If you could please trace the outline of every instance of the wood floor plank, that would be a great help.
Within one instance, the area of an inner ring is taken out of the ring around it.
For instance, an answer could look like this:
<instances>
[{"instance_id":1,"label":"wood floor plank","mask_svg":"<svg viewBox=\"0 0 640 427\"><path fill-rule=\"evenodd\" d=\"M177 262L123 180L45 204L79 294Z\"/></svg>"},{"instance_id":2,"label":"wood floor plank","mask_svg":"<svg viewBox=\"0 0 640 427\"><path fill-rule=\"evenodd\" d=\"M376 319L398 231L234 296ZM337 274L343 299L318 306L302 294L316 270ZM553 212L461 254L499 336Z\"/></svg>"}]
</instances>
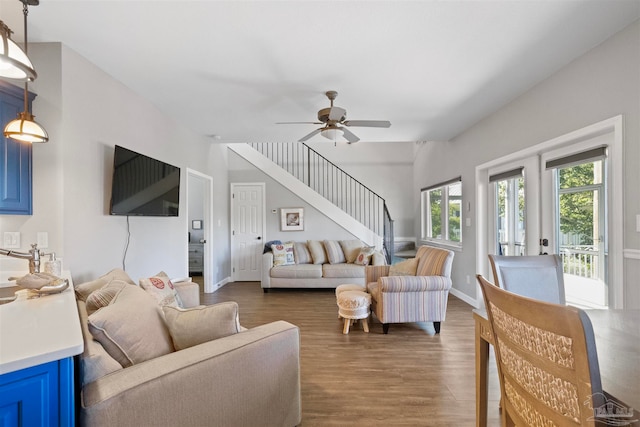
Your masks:
<instances>
[{"instance_id":1,"label":"wood floor plank","mask_svg":"<svg viewBox=\"0 0 640 427\"><path fill-rule=\"evenodd\" d=\"M374 317L369 320L369 333L364 332L360 323L351 326L349 334L342 334L344 323L338 318L334 290L272 290L265 295L257 282L236 282L225 285L213 294L200 293L203 305L235 300L239 305L241 325L249 328L277 320L285 320L298 326L301 333L301 368L302 426L475 426L475 390L474 327L471 306L450 295L446 321L442 323L441 333L437 336L431 323L392 324L387 335L383 335L381 323ZM500 426L500 414L498 409L499 387L494 360L490 367L489 404L489 426Z\"/></svg>"}]
</instances>

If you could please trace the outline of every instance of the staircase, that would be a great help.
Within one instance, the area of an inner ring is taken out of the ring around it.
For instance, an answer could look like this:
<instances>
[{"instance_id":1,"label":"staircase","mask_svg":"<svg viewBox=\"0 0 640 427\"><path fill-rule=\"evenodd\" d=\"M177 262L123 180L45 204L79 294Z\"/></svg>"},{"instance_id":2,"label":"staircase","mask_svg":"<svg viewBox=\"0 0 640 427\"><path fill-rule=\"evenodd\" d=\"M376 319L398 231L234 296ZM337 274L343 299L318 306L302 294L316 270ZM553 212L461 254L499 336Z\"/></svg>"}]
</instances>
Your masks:
<instances>
[{"instance_id":1,"label":"staircase","mask_svg":"<svg viewBox=\"0 0 640 427\"><path fill-rule=\"evenodd\" d=\"M290 190L331 219L367 244L383 249L388 262L393 259L394 246L393 241L393 223L384 199L304 143L268 143L228 144L229 148Z\"/></svg>"}]
</instances>

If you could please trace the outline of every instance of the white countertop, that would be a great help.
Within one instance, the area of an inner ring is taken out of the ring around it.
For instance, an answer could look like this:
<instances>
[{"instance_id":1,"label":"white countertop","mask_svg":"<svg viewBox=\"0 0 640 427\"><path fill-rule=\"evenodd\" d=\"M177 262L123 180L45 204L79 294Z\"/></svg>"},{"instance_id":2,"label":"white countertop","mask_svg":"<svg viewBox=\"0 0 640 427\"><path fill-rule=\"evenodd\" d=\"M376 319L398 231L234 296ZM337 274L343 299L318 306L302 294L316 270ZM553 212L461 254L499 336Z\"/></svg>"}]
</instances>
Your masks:
<instances>
[{"instance_id":1,"label":"white countertop","mask_svg":"<svg viewBox=\"0 0 640 427\"><path fill-rule=\"evenodd\" d=\"M32 299L14 301L10 303L0 305L0 375L80 354L83 350L83 343L82 334L73 286L70 273L66 270L62 275L69 280L69 286L64 292Z\"/></svg>"}]
</instances>

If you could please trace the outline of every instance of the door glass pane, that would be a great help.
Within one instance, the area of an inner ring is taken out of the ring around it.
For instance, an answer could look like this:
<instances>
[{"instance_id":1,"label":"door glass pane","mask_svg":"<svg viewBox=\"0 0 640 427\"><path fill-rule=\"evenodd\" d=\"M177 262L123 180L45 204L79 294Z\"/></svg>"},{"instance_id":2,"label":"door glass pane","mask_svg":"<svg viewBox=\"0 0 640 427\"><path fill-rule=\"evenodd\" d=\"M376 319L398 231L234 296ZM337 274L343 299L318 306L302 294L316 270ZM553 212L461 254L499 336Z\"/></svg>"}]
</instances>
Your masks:
<instances>
[{"instance_id":1,"label":"door glass pane","mask_svg":"<svg viewBox=\"0 0 640 427\"><path fill-rule=\"evenodd\" d=\"M558 238L560 253L563 260L567 301L576 305L590 307L603 307L607 305L607 298L604 242L606 234L604 216L603 162L597 161L560 169L558 171L558 226Z\"/></svg>"},{"instance_id":2,"label":"door glass pane","mask_svg":"<svg viewBox=\"0 0 640 427\"><path fill-rule=\"evenodd\" d=\"M449 240L455 242L461 242L461 226L460 222L461 218L461 204L462 200L461 193L462 191L461 182L456 183L448 186L449 216L448 223Z\"/></svg>"},{"instance_id":3,"label":"door glass pane","mask_svg":"<svg viewBox=\"0 0 640 427\"><path fill-rule=\"evenodd\" d=\"M499 255L525 255L525 212L524 181L524 177L517 177L495 182L497 206L496 208L497 218L497 246Z\"/></svg>"}]
</instances>

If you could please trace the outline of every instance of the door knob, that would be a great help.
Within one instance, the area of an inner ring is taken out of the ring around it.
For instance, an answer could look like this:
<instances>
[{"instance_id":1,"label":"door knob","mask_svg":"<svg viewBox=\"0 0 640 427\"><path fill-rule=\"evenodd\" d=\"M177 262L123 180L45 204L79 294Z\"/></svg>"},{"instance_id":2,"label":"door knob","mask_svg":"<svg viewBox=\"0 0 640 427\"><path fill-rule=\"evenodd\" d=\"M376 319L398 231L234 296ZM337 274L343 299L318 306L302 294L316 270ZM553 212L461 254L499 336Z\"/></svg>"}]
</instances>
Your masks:
<instances>
[{"instance_id":1,"label":"door knob","mask_svg":"<svg viewBox=\"0 0 640 427\"><path fill-rule=\"evenodd\" d=\"M257 240L261 240L261 236L259 236L258 235Z\"/></svg>"}]
</instances>

